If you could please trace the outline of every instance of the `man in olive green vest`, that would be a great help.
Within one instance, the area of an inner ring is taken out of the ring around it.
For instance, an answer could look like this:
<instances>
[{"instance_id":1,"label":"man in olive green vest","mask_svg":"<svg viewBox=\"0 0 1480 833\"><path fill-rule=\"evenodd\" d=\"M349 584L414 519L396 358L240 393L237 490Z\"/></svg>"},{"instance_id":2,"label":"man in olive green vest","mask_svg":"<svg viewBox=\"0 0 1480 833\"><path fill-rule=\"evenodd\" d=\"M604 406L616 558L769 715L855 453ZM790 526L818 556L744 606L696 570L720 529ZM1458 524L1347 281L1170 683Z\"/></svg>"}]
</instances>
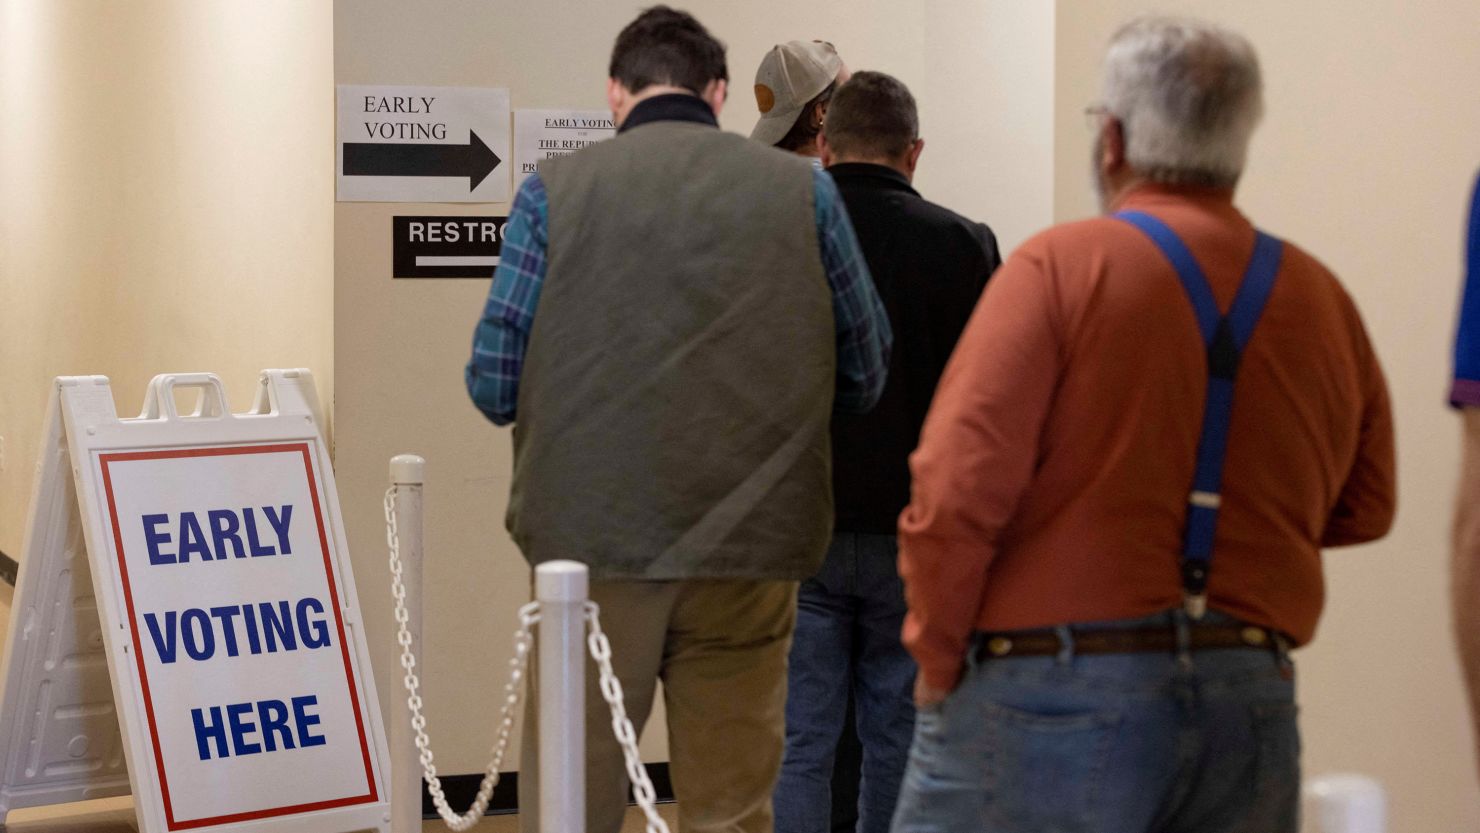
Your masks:
<instances>
[{"instance_id":1,"label":"man in olive green vest","mask_svg":"<svg viewBox=\"0 0 1480 833\"><path fill-rule=\"evenodd\" d=\"M785 672L798 581L818 570L832 529L829 424L831 410L867 411L881 393L892 336L836 187L806 160L716 129L728 82L723 47L690 15L660 6L645 11L616 38L607 92L620 134L563 159L544 162L516 196L465 380L474 403L496 424L516 423L508 528L531 565L562 557L588 563L629 712L640 728L650 711L657 679L664 680L672 777L683 831L770 831L770 796L782 755ZM592 670L588 670L588 830L617 833L625 810L626 774ZM536 830L534 732L527 732L520 781L523 828Z\"/></svg>"}]
</instances>

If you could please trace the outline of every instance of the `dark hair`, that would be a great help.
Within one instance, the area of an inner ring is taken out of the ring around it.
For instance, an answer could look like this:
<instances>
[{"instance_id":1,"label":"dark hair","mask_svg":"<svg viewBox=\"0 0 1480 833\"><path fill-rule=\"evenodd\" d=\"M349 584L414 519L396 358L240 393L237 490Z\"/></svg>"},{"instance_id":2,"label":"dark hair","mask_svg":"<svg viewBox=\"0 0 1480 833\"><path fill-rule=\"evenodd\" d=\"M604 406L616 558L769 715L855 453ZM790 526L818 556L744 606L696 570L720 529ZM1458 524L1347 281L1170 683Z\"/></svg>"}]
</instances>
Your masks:
<instances>
[{"instance_id":1,"label":"dark hair","mask_svg":"<svg viewBox=\"0 0 1480 833\"><path fill-rule=\"evenodd\" d=\"M788 133L774 145L781 149L794 152L805 147L809 148L815 144L816 138L821 131L820 125L815 128L811 123L811 115L815 108L828 106L838 86L835 78L823 90L804 105Z\"/></svg>"},{"instance_id":2,"label":"dark hair","mask_svg":"<svg viewBox=\"0 0 1480 833\"><path fill-rule=\"evenodd\" d=\"M918 118L915 100L904 83L885 73L861 71L854 74L836 93L826 115L825 131L828 143L839 156L870 158L893 158L905 153L918 137Z\"/></svg>"},{"instance_id":3,"label":"dark hair","mask_svg":"<svg viewBox=\"0 0 1480 833\"><path fill-rule=\"evenodd\" d=\"M660 5L646 9L618 35L614 45L608 74L634 94L654 84L678 86L699 95L714 80L728 80L724 44L712 36L691 14Z\"/></svg>"}]
</instances>

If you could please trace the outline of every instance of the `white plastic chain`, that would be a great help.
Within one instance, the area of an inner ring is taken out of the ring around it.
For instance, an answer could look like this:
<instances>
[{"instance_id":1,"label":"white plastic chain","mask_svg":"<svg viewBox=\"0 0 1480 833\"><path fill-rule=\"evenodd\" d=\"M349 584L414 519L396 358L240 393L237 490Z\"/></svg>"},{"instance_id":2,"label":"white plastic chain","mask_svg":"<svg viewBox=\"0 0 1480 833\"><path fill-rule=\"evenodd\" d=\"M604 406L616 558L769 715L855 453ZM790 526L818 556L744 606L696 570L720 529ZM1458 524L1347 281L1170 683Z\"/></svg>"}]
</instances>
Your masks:
<instances>
[{"instance_id":1,"label":"white plastic chain","mask_svg":"<svg viewBox=\"0 0 1480 833\"><path fill-rule=\"evenodd\" d=\"M612 728L623 752L625 765L636 801L646 817L645 833L670 833L666 823L657 813L655 791L640 757L637 732L625 709L622 687L612 668L610 643L600 626L598 605L587 600L585 609L590 631L587 640L590 652L599 669L601 691L612 712Z\"/></svg>"},{"instance_id":2,"label":"white plastic chain","mask_svg":"<svg viewBox=\"0 0 1480 833\"><path fill-rule=\"evenodd\" d=\"M484 814L500 777L500 769L514 723L514 712L523 691L522 685L532 644L531 629L539 620L538 603L527 604L519 609L519 626L514 639L515 655L510 661L511 673L504 690L505 696L492 755L471 808L459 817L449 806L438 776L422 710L423 701L419 693L419 679L415 672L416 660L411 648L412 639L408 628L409 614L406 608L395 506L396 487L392 486L385 495L385 511L390 567L402 666L405 671L404 684L409 696L407 702L425 780L437 811L451 831L465 831L477 824Z\"/></svg>"},{"instance_id":3,"label":"white plastic chain","mask_svg":"<svg viewBox=\"0 0 1480 833\"><path fill-rule=\"evenodd\" d=\"M515 656L510 660L511 676L505 686L499 726L490 761L470 810L459 817L448 805L435 767L424 717L409 626L409 613L406 607L395 505L396 486L388 488L384 503L392 587L404 678L419 757L428 791L439 814L451 831L466 831L482 818L500 777L500 769L514 723L514 711L520 701L532 643L532 627L539 622L539 603L534 601L518 609L519 625L514 638ZM613 731L622 749L635 799L647 819L645 833L670 833L666 823L657 813L655 790L640 759L636 729L626 713L622 688L611 664L611 645L600 626L598 605L587 600L584 611L590 628L587 644L600 672L600 689L611 710Z\"/></svg>"}]
</instances>

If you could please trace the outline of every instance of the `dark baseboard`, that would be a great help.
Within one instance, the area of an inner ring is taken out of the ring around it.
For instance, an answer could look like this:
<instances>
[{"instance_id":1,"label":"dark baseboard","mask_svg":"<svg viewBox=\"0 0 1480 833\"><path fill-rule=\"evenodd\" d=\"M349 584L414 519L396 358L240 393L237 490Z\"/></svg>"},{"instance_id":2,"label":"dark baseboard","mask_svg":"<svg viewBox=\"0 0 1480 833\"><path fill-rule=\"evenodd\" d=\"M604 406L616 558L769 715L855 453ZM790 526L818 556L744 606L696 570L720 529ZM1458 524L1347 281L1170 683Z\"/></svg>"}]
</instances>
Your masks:
<instances>
[{"instance_id":1,"label":"dark baseboard","mask_svg":"<svg viewBox=\"0 0 1480 833\"><path fill-rule=\"evenodd\" d=\"M482 774L440 776L443 791L450 805L455 812L464 812L472 803L482 779ZM502 773L485 815L500 815L517 813L518 772ZM673 803L674 797L668 763L645 764L659 803ZM434 819L438 817L424 782L422 800L424 819ZM629 790L629 804L633 803Z\"/></svg>"},{"instance_id":2,"label":"dark baseboard","mask_svg":"<svg viewBox=\"0 0 1480 833\"><path fill-rule=\"evenodd\" d=\"M18 563L2 551L0 551L0 580L13 587L17 581L18 573Z\"/></svg>"}]
</instances>

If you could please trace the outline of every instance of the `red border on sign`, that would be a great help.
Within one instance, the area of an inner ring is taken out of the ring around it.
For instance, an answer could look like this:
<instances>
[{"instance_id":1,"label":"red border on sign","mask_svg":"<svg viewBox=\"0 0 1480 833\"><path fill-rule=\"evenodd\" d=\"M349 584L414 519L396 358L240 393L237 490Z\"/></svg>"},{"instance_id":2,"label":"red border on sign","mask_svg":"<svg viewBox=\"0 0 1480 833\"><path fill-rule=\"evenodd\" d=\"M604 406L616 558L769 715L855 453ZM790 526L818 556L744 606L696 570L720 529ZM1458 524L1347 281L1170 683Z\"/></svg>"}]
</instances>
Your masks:
<instances>
[{"instance_id":1,"label":"red border on sign","mask_svg":"<svg viewBox=\"0 0 1480 833\"><path fill-rule=\"evenodd\" d=\"M344 629L317 483L308 442L281 444L100 454L99 458L141 686L168 827L172 830L182 830L282 816L374 802L378 798L358 694ZM368 792L358 796L182 821L175 820L144 660L143 644L137 622L109 467L114 462L290 452L302 453L315 517L327 582L365 769Z\"/></svg>"}]
</instances>

